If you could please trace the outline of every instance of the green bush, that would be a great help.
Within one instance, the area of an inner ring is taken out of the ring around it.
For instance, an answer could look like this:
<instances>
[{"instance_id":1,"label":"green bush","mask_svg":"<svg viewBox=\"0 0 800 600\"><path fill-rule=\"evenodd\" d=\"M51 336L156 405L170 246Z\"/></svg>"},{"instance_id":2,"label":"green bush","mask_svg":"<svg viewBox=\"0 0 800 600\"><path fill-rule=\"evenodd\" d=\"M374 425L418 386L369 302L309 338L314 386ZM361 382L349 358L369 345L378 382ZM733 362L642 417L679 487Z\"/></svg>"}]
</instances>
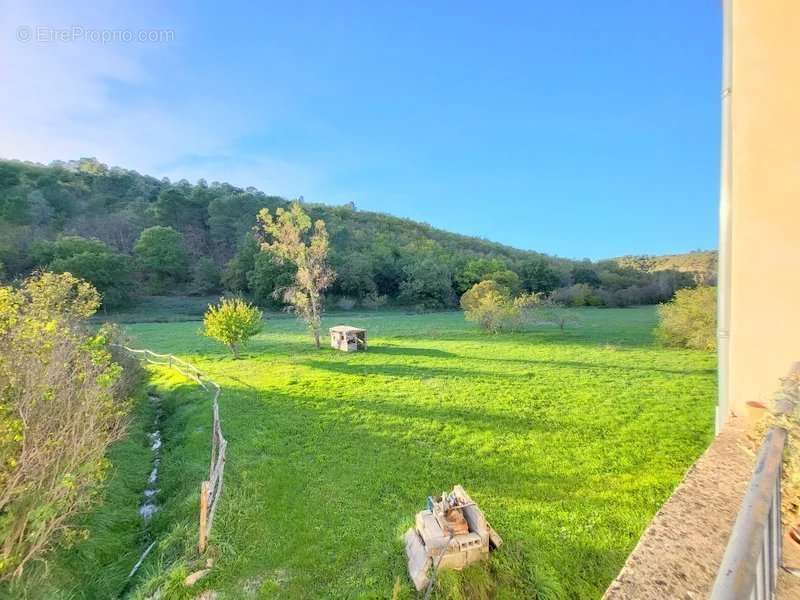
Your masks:
<instances>
[{"instance_id":1,"label":"green bush","mask_svg":"<svg viewBox=\"0 0 800 600\"><path fill-rule=\"evenodd\" d=\"M692 289L683 289L676 292L673 300L658 307L660 323L654 332L656 336L664 345L712 351L716 349L716 287L699 287Z\"/></svg>"},{"instance_id":2,"label":"green bush","mask_svg":"<svg viewBox=\"0 0 800 600\"><path fill-rule=\"evenodd\" d=\"M256 308L241 298L223 298L218 305L210 305L204 316L202 333L222 343L230 349L235 358L239 358L239 350L242 345L246 344L249 339L261 331L261 325L262 313Z\"/></svg>"}]
</instances>

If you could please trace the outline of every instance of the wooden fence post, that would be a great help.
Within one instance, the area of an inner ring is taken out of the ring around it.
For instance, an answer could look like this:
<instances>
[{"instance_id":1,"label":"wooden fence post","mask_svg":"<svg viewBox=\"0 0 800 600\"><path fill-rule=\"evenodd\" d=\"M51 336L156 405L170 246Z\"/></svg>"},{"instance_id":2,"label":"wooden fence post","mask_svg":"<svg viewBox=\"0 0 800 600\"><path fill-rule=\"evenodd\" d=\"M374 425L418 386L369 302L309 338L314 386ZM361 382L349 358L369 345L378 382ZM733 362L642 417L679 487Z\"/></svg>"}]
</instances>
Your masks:
<instances>
[{"instance_id":1,"label":"wooden fence post","mask_svg":"<svg viewBox=\"0 0 800 600\"><path fill-rule=\"evenodd\" d=\"M201 485L200 504L199 538L198 548L201 554L205 552L207 541L207 523L208 509L209 487L209 481L203 481Z\"/></svg>"}]
</instances>

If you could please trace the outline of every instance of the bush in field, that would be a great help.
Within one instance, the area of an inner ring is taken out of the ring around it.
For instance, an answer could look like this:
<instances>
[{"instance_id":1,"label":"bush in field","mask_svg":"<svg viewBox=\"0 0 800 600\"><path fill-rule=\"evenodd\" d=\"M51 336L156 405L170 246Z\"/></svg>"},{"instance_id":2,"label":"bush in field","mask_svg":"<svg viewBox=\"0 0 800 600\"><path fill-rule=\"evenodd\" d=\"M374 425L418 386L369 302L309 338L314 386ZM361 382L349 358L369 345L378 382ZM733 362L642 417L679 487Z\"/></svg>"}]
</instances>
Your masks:
<instances>
[{"instance_id":1,"label":"bush in field","mask_svg":"<svg viewBox=\"0 0 800 600\"><path fill-rule=\"evenodd\" d=\"M83 325L99 306L100 296L93 287L69 274L40 273L29 277L20 288L0 287L0 540L0 580L19 576L27 563L58 542L82 534L70 527L70 518L86 509L98 495L108 467L105 453L109 445L122 436L129 407L128 398L136 381L137 365L123 366L113 357L108 345L113 332L106 327L91 333Z\"/></svg>"},{"instance_id":2,"label":"bush in field","mask_svg":"<svg viewBox=\"0 0 800 600\"><path fill-rule=\"evenodd\" d=\"M510 330L519 326L521 313L519 307L515 306L505 287L492 280L487 280L474 285L462 295L460 303L465 313L466 319L476 323L487 332L496 333L503 330Z\"/></svg>"},{"instance_id":3,"label":"bush in field","mask_svg":"<svg viewBox=\"0 0 800 600\"><path fill-rule=\"evenodd\" d=\"M261 325L262 314L257 308L240 298L223 298L218 305L210 305L204 316L202 333L222 343L230 349L235 358L239 359L239 349L252 337L261 331Z\"/></svg>"},{"instance_id":4,"label":"bush in field","mask_svg":"<svg viewBox=\"0 0 800 600\"><path fill-rule=\"evenodd\" d=\"M692 289L683 289L676 292L673 300L658 307L660 322L655 331L656 337L666 345L705 350L716 350L716 287L699 287Z\"/></svg>"}]
</instances>

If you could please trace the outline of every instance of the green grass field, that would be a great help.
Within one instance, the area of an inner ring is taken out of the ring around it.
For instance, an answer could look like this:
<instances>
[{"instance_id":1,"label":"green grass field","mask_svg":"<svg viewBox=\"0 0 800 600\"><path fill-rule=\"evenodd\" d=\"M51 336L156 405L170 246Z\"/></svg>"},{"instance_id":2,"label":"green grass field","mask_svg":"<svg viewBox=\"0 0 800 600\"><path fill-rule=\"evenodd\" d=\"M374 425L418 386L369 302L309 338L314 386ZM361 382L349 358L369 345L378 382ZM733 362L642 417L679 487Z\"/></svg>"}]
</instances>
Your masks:
<instances>
[{"instance_id":1,"label":"green grass field","mask_svg":"<svg viewBox=\"0 0 800 600\"><path fill-rule=\"evenodd\" d=\"M352 354L314 349L301 324L290 318L271 318L240 360L234 362L222 347L198 335L199 322L127 324L135 345L182 356L222 385L221 412L229 449L224 492L211 541L214 570L193 590L214 589L223 598L389 598L399 579L399 598L415 597L407 577L401 536L428 496L461 483L481 506L506 543L486 568L445 576L439 597L481 597L477 590L493 589L492 598L598 598L618 571L644 527L712 437L715 384L715 355L656 347L650 334L656 320L654 307L623 309L581 309L580 324L563 333L552 327L521 334L483 335L457 312L418 315L390 312L328 316L323 326L344 322L369 329L370 351ZM208 469L210 400L199 388L163 370L154 370L152 383L162 392L166 413L160 499L163 505L146 534L119 527L128 547L114 558L97 548L110 534L100 515L126 509L143 487L149 465L140 465L144 436L136 434L115 450L116 469L133 482L113 496L89 520L89 530L101 533L54 560L49 580L80 597L108 597L98 586L120 586L149 535L160 541L130 588L139 597L170 581L170 598L187 595L179 587L195 538L198 488ZM92 575L88 590L75 564L80 556ZM102 583L101 567L113 581Z\"/></svg>"}]
</instances>

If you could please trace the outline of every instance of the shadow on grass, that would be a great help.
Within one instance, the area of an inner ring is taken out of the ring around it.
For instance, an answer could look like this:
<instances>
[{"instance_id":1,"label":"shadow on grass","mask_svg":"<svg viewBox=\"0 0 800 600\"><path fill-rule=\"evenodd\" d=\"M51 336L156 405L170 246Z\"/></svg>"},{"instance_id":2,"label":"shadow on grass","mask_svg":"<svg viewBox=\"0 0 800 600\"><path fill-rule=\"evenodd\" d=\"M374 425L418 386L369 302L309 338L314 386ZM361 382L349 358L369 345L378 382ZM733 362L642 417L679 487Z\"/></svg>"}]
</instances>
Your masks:
<instances>
[{"instance_id":1,"label":"shadow on grass","mask_svg":"<svg viewBox=\"0 0 800 600\"><path fill-rule=\"evenodd\" d=\"M302 363L306 366L317 369L354 376L375 376L413 378L417 379L438 378L467 378L516 380L533 372L504 373L466 368L447 367L425 367L418 365L412 365L385 363L381 364L338 362L326 362L318 360L309 360ZM671 375L709 375L714 373L715 369L670 369L655 367L646 367L562 360L541 360L470 358L459 357L462 365L464 361L479 362L512 362L533 368L541 367L573 370L577 369L590 371L599 370L629 371L645 373L659 373Z\"/></svg>"},{"instance_id":2,"label":"shadow on grass","mask_svg":"<svg viewBox=\"0 0 800 600\"><path fill-rule=\"evenodd\" d=\"M560 469L550 461L524 460L500 460L493 454L478 456L469 444L459 447L450 430L426 429L410 434L408 425L383 418L420 419L438 425L457 423L502 435L544 432L546 426L461 408L435 408L347 399L347 405L363 415L378 415L378 419L352 419L339 402L310 396L271 393L265 402L244 391L231 390L232 402L222 410L231 443L226 484L232 498L242 494L248 500L245 506L222 502L219 527L232 526L236 531L226 531L226 539L237 547L255 534L247 523L255 519L269 533L273 548L266 557L249 556L244 571L285 564L298 574L297 586L286 597L312 594L314 584L354 593L353 582L386 578L383 583L388 591L396 575L406 582L404 557L394 529L412 518L427 494L461 482L484 507L507 541L535 549L538 560L559 571L567 590L586 585L599 593L621 564L628 552L627 541L609 547L607 540L592 547L584 535L565 535L555 550L548 534L535 532L560 527L558 513L591 510L600 514L600 526L607 536L613 530L625 541L637 533L614 513L627 506L626 499L603 498L593 501L599 490L566 460ZM305 557L327 555L324 550L339 540L336 556L328 559L342 568L322 568L327 575L315 582ZM267 476L265 497L254 496L251 480L261 473ZM529 582L520 581L519 597L532 597ZM542 519L542 513L553 512L548 519L532 529L524 522ZM308 513L293 498L302 497L316 509ZM583 572L580 582L568 580L576 568ZM307 543L319 549L320 553L309 552Z\"/></svg>"},{"instance_id":3,"label":"shadow on grass","mask_svg":"<svg viewBox=\"0 0 800 600\"><path fill-rule=\"evenodd\" d=\"M453 353L441 350L428 348L422 348L394 345L385 345L381 346L375 346L368 349L370 355L408 356L423 356L435 358L449 358L458 356Z\"/></svg>"}]
</instances>

